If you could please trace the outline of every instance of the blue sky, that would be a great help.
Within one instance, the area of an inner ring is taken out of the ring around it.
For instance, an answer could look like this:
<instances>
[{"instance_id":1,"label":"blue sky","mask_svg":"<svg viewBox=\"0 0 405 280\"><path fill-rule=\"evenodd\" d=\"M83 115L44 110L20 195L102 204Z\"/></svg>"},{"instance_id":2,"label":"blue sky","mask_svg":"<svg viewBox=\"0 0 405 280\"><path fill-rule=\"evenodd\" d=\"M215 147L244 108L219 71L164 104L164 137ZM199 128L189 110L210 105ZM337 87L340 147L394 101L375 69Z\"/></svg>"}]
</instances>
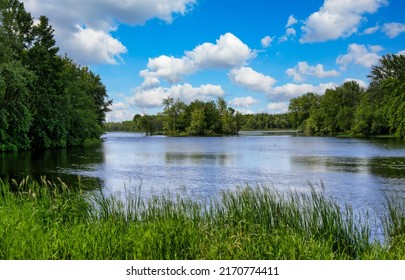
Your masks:
<instances>
[{"instance_id":1,"label":"blue sky","mask_svg":"<svg viewBox=\"0 0 405 280\"><path fill-rule=\"evenodd\" d=\"M89 66L93 71L101 76L110 97L114 102L108 117L109 121L130 120L136 112L152 114L162 110L161 101L169 96L188 102L198 99L206 101L224 97L228 104L243 113L282 113L287 111L290 99L309 92L323 93L326 88L333 88L348 80L356 80L365 88L369 82L366 76L382 55L389 53L405 53L405 23L402 10L405 10L405 0L252 0L248 1L230 0L131 0L122 1L102 0L24 0L26 9L35 17L47 15L54 29L58 46L79 64Z\"/></svg>"}]
</instances>

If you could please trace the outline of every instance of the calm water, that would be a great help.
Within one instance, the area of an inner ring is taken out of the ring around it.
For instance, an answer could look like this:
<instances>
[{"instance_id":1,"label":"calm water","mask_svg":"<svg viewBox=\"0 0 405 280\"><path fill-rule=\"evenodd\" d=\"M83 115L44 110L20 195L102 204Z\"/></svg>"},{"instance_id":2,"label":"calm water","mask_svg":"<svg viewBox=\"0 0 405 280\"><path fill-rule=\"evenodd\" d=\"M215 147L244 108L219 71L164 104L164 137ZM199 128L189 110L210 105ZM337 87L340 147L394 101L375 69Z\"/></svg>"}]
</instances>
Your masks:
<instances>
[{"instance_id":1,"label":"calm water","mask_svg":"<svg viewBox=\"0 0 405 280\"><path fill-rule=\"evenodd\" d=\"M80 175L82 182L100 185L111 193L138 192L141 185L141 191L144 196L163 191L182 194L186 192L195 197L215 195L220 191L230 189L248 184L254 186L258 185L271 186L279 190L296 189L305 191L309 190L309 183L320 186L323 181L325 193L342 204L350 204L356 212L369 211L372 216L384 213L385 194L393 195L400 199L405 198L405 141L382 139L368 140L344 138L321 137L268 136L248 135L233 137L171 138L167 137L145 137L141 134L133 133L109 133L104 136L105 142L97 146L36 152L25 152L14 154L0 154L0 176L21 179L28 175L35 178L44 175L53 179L59 177L69 183L76 183Z\"/></svg>"}]
</instances>

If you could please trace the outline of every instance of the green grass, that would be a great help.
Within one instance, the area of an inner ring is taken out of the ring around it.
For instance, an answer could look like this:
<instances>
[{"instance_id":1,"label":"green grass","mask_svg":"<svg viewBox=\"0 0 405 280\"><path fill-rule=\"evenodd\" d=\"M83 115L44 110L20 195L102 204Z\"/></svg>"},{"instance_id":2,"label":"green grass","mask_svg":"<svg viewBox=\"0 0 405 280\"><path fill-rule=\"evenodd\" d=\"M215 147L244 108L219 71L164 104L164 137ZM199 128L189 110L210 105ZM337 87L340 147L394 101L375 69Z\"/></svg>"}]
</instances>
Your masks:
<instances>
[{"instance_id":1,"label":"green grass","mask_svg":"<svg viewBox=\"0 0 405 280\"><path fill-rule=\"evenodd\" d=\"M164 196L143 200L137 195L126 200L103 196L101 192L83 192L79 189L72 190L62 182L51 183L44 178L38 183L27 179L20 182L7 183L0 180L0 259L49 260L79 259L100 260L152 259L157 260L172 259L251 259L255 260L268 259L288 260L309 259L321 260L338 259L405 259L405 214L400 205L396 206L388 200L389 214L384 220L387 245L369 241L369 227L354 216L350 208L342 209L335 203L314 190L309 195L295 192L282 193L263 187L253 188L247 187L231 192L224 192L218 200L196 202L186 198Z\"/></svg>"}]
</instances>

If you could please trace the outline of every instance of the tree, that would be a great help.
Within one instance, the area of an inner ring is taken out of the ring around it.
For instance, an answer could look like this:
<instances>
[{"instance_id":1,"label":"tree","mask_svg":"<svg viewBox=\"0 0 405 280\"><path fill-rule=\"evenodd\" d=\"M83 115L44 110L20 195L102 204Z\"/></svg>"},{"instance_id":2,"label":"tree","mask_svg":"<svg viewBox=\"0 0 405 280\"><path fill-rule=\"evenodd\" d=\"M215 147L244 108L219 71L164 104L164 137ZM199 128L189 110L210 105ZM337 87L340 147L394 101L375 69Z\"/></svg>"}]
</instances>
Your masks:
<instances>
[{"instance_id":1,"label":"tree","mask_svg":"<svg viewBox=\"0 0 405 280\"><path fill-rule=\"evenodd\" d=\"M381 89L386 93L385 96L386 104L384 108L384 112L387 119L391 134L405 138L405 76L401 76L400 78L387 78L381 82Z\"/></svg>"},{"instance_id":2,"label":"tree","mask_svg":"<svg viewBox=\"0 0 405 280\"><path fill-rule=\"evenodd\" d=\"M399 55L387 54L381 58L378 65L373 66L369 77L371 81L370 87L364 95L356 111L355 118L354 132L364 135L389 134L394 134L403 137L402 126L403 128L403 107L405 102L404 98L405 56Z\"/></svg>"},{"instance_id":3,"label":"tree","mask_svg":"<svg viewBox=\"0 0 405 280\"><path fill-rule=\"evenodd\" d=\"M304 121L306 121L310 116L312 111L319 108L320 100L320 96L314 93L310 92L302 96L291 99L288 109L289 118L292 126L295 128L303 128Z\"/></svg>"},{"instance_id":4,"label":"tree","mask_svg":"<svg viewBox=\"0 0 405 280\"><path fill-rule=\"evenodd\" d=\"M22 55L24 46L28 45L30 41L30 30L32 23L32 19L30 15L26 13L22 4L17 1L1 1L0 4L0 108L0 151L26 149L30 147L30 140L28 136L28 132L32 122L32 116L28 107L28 100L30 93L29 85L33 83L34 79L34 75L27 68L23 66L19 59Z\"/></svg>"},{"instance_id":5,"label":"tree","mask_svg":"<svg viewBox=\"0 0 405 280\"><path fill-rule=\"evenodd\" d=\"M0 5L0 151L36 148L50 148L81 144L87 139L99 137L102 133L106 114L111 104L100 78L85 67L81 68L66 57L62 59L58 54L59 49L56 44L53 34L53 30L45 16L40 17L36 24L29 13L25 11L23 4L16 0L1 0Z\"/></svg>"},{"instance_id":6,"label":"tree","mask_svg":"<svg viewBox=\"0 0 405 280\"><path fill-rule=\"evenodd\" d=\"M173 135L179 134L179 132L185 129L184 118L184 114L186 106L185 103L178 99L175 102L174 99L170 97L167 98L163 100L164 109L163 114L165 117L164 128L167 133Z\"/></svg>"},{"instance_id":7,"label":"tree","mask_svg":"<svg viewBox=\"0 0 405 280\"><path fill-rule=\"evenodd\" d=\"M187 129L187 133L190 135L198 136L207 134L206 133L206 127L207 125L205 119L205 113L204 108L195 108L191 114L191 120L190 124Z\"/></svg>"},{"instance_id":8,"label":"tree","mask_svg":"<svg viewBox=\"0 0 405 280\"><path fill-rule=\"evenodd\" d=\"M368 76L371 80L371 87L378 86L385 80L389 78L399 78L405 76L405 55L386 54L379 60L379 64L372 66L371 72Z\"/></svg>"},{"instance_id":9,"label":"tree","mask_svg":"<svg viewBox=\"0 0 405 280\"><path fill-rule=\"evenodd\" d=\"M25 11L23 4L16 0L2 0L0 3L0 29L3 36L7 38L9 46L13 49L14 58L20 58L23 52L30 46L33 39L32 29L33 23L33 19L29 13ZM5 45L2 44L2 50Z\"/></svg>"},{"instance_id":10,"label":"tree","mask_svg":"<svg viewBox=\"0 0 405 280\"><path fill-rule=\"evenodd\" d=\"M48 23L48 19L43 16L39 18L39 23L33 27L33 32L34 38L32 47L28 49L27 54L24 60L25 65L36 75L36 80L33 86L30 98L30 107L33 117L33 124L31 128L30 135L33 142L33 146L37 148L45 148L64 147L68 144L66 139L68 134L67 119L68 114L65 104L66 99L64 90L67 81L63 79L64 64L61 58L57 55L58 49L55 45L52 28Z\"/></svg>"},{"instance_id":11,"label":"tree","mask_svg":"<svg viewBox=\"0 0 405 280\"><path fill-rule=\"evenodd\" d=\"M27 99L29 95L29 85L33 80L33 74L25 68L17 61L12 61L12 62L0 64L0 151L24 149L28 149L31 143L28 134L32 121L32 117L27 104Z\"/></svg>"}]
</instances>

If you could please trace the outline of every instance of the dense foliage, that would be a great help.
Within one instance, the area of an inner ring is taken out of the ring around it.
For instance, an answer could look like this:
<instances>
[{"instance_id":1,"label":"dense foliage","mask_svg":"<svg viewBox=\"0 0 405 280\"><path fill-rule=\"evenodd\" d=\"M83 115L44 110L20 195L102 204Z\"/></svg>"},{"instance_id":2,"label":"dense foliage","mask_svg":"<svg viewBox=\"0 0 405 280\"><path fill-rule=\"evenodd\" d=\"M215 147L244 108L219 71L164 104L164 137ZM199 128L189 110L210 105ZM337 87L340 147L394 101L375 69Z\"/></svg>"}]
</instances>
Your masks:
<instances>
[{"instance_id":1,"label":"dense foliage","mask_svg":"<svg viewBox=\"0 0 405 280\"><path fill-rule=\"evenodd\" d=\"M61 57L57 54L59 49L56 45L53 34L53 30L45 16L40 17L36 24L29 13L25 11L23 4L16 0L1 0L0 5L0 151L13 151L34 148L51 148L82 144L85 140L99 138L102 132L106 113L111 102L107 98L106 90L99 77L91 72L88 68L79 66L67 57Z\"/></svg>"},{"instance_id":2,"label":"dense foliage","mask_svg":"<svg viewBox=\"0 0 405 280\"><path fill-rule=\"evenodd\" d=\"M273 115L264 113L243 115L227 105L223 98L218 98L216 102L212 101L206 102L196 100L188 105L181 101L169 98L164 100L164 111L156 115L142 115L136 114L132 120L118 123L107 123L106 126L109 131L141 131L149 135L157 133L162 133L168 135L186 135L195 136L218 135L237 135L240 130L257 130L288 129L292 127L287 114L279 114Z\"/></svg>"},{"instance_id":3,"label":"dense foliage","mask_svg":"<svg viewBox=\"0 0 405 280\"><path fill-rule=\"evenodd\" d=\"M381 57L379 65L373 66L369 77L371 81L369 88L365 89L361 88L357 82L347 82L342 85L335 88L326 90L325 94L321 96L313 93L308 93L300 97L294 98L290 101L289 110L289 114L292 125L296 128L302 129L306 133L310 134L317 133L325 133L329 134L340 133L348 133L365 136L376 135L393 135L404 138L405 134L405 55L387 55Z\"/></svg>"}]
</instances>

